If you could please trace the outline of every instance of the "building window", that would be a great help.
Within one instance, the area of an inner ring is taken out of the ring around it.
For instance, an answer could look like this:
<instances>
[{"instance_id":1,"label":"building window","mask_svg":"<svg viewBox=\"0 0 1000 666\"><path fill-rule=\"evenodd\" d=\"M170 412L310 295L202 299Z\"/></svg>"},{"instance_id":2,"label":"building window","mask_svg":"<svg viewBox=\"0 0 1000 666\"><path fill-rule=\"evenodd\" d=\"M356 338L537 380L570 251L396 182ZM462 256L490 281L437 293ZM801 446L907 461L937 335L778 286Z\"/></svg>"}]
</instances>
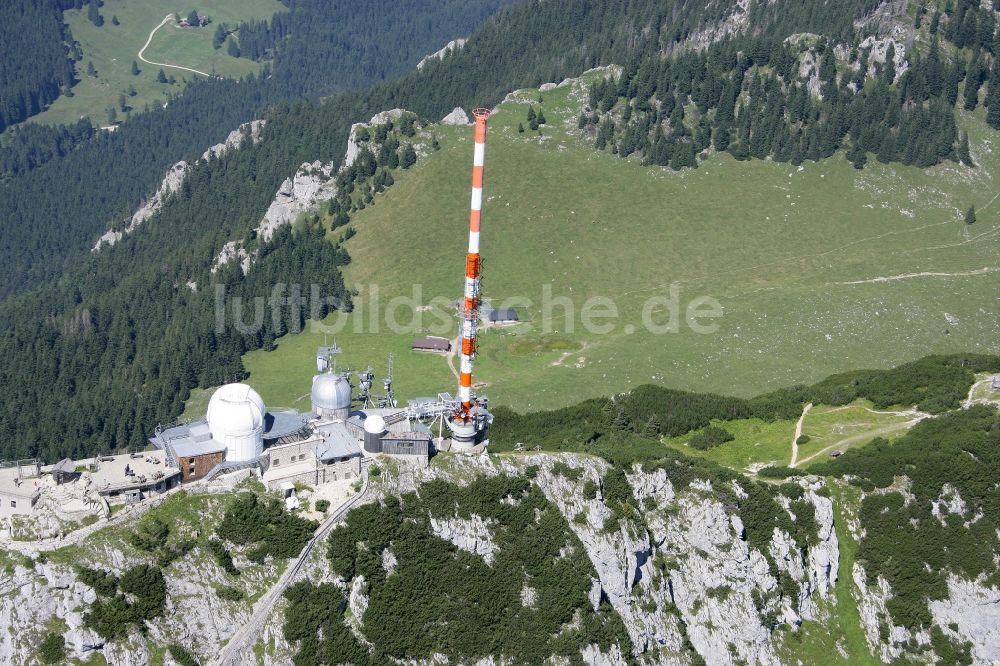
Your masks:
<instances>
[{"instance_id":1,"label":"building window","mask_svg":"<svg viewBox=\"0 0 1000 666\"><path fill-rule=\"evenodd\" d=\"M275 467L276 466L280 465L280 459L276 458L272 461L272 463Z\"/></svg>"},{"instance_id":2,"label":"building window","mask_svg":"<svg viewBox=\"0 0 1000 666\"><path fill-rule=\"evenodd\" d=\"M190 458L189 457L188 462L190 465L194 465L195 461L195 458Z\"/></svg>"},{"instance_id":3,"label":"building window","mask_svg":"<svg viewBox=\"0 0 1000 666\"><path fill-rule=\"evenodd\" d=\"M17 505L16 500L11 500L10 503L11 508L16 508Z\"/></svg>"}]
</instances>

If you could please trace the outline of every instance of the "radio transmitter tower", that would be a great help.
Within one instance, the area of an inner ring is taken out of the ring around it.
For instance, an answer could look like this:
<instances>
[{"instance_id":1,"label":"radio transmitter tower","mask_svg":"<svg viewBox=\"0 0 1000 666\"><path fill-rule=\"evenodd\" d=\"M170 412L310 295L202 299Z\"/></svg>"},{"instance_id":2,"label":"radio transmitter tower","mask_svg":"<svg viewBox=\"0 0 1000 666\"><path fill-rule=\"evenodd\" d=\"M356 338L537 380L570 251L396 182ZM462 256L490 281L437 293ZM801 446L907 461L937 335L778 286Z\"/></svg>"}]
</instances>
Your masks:
<instances>
[{"instance_id":1,"label":"radio transmitter tower","mask_svg":"<svg viewBox=\"0 0 1000 666\"><path fill-rule=\"evenodd\" d=\"M487 410L488 404L485 397L475 398L472 393L472 375L477 343L477 326L479 317L481 265L480 238L486 131L490 110L479 107L472 112L475 119L474 132L474 151L469 239L464 287L464 298L460 307L460 323L461 355L458 395L458 404L449 422L454 450L472 449L483 437L492 417Z\"/></svg>"}]
</instances>

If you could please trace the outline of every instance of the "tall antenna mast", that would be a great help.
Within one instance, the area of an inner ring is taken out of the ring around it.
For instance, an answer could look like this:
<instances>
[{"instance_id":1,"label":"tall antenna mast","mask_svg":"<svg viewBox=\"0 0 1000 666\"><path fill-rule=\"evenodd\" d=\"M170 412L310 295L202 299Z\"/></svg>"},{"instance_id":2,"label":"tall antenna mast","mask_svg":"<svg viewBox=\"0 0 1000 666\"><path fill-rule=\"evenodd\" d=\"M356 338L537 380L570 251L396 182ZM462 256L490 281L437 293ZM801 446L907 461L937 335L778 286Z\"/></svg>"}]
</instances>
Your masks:
<instances>
[{"instance_id":1,"label":"tall antenna mast","mask_svg":"<svg viewBox=\"0 0 1000 666\"><path fill-rule=\"evenodd\" d=\"M477 346L477 329L480 307L480 284L482 263L480 253L481 210L483 198L482 190L483 186L486 131L490 110L483 108L477 108L472 112L475 119L474 134L474 159L473 166L469 239L464 286L464 296L460 309L460 336L461 340L458 400L453 403L454 407L448 424L452 434L452 450L473 451L478 442L482 442L487 428L492 421L492 416L488 411L488 402L485 396L478 396L474 399L472 393L472 375Z\"/></svg>"},{"instance_id":2,"label":"tall antenna mast","mask_svg":"<svg viewBox=\"0 0 1000 666\"><path fill-rule=\"evenodd\" d=\"M479 314L481 265L480 245L481 212L487 123L491 110L483 108L477 108L472 112L475 119L474 138L474 155L472 175L471 206L468 248L464 289L464 301L461 314L461 354L458 396L461 404L459 412L455 416L456 421L468 422L473 405L471 392L473 364L476 350L477 326Z\"/></svg>"}]
</instances>

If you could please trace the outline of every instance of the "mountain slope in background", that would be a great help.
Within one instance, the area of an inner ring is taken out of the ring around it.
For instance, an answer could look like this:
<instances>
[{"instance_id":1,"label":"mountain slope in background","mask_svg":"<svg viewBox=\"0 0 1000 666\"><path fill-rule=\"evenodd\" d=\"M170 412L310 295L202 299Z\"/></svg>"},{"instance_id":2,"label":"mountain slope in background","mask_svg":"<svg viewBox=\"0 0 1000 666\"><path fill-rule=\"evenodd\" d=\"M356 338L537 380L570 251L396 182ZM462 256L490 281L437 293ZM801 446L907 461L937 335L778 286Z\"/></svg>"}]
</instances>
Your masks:
<instances>
[{"instance_id":1,"label":"mountain slope in background","mask_svg":"<svg viewBox=\"0 0 1000 666\"><path fill-rule=\"evenodd\" d=\"M534 409L560 405L653 381L680 388L746 395L819 378L858 365L882 368L933 352L997 352L998 320L989 303L1000 286L996 240L1000 227L993 200L1000 168L990 148L993 134L978 114L963 114L960 125L969 132L976 168L950 163L928 169L876 163L858 171L840 156L818 163L741 162L713 151L696 170L675 171L593 150L594 129L577 127L591 87L622 70L599 70L548 90L519 90L498 106L490 122L483 219L484 295L495 306L516 306L525 325L484 330L477 371L494 403ZM411 338L438 320L428 312L409 330L396 334L383 327L376 336L354 326L375 301L419 293L417 305L452 299L460 286L454 258L462 256L470 140L468 128L432 124L421 131L436 136L441 147L396 176L394 185L375 197L376 204L350 214L356 234L343 244L353 259L344 276L358 290L359 315L333 314L326 322L345 349L345 362L355 367L381 362L390 351L398 356L397 386L405 397L435 394L447 378L445 359L407 353ZM331 333L318 331L279 339L277 352L254 351L245 361L252 381L270 403L294 405L311 373L310 350ZM700 323L718 328L708 335L687 324L688 305L705 296L719 301L723 316ZM582 324L585 302L596 297L611 299L619 316L599 322L611 330L590 331ZM530 108L547 118L539 132L523 132ZM977 206L978 221L970 227L962 219L969 205ZM642 315L651 302L658 307L647 326ZM543 289L560 302L558 306L543 306ZM328 225L333 221L325 205L316 207ZM669 326L669 308L676 307L676 331ZM572 304L568 322L562 302Z\"/></svg>"}]
</instances>

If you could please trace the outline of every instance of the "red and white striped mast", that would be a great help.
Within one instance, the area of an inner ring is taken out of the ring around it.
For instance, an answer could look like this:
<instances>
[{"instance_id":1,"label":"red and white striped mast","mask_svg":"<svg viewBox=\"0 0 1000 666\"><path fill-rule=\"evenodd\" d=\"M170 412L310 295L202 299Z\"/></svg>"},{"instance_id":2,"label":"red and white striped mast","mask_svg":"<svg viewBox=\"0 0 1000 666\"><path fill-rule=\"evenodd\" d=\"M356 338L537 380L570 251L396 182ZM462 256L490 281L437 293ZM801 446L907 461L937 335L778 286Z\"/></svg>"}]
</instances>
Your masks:
<instances>
[{"instance_id":1,"label":"red and white striped mast","mask_svg":"<svg viewBox=\"0 0 1000 666\"><path fill-rule=\"evenodd\" d=\"M474 120L474 158L473 163L469 238L464 289L464 300L461 311L461 354L458 396L461 405L454 415L452 429L456 439L471 441L476 435L473 411L475 404L472 398L472 374L477 342L477 327L479 314L481 266L480 243L481 215L486 133L490 109L478 108L473 111Z\"/></svg>"}]
</instances>

